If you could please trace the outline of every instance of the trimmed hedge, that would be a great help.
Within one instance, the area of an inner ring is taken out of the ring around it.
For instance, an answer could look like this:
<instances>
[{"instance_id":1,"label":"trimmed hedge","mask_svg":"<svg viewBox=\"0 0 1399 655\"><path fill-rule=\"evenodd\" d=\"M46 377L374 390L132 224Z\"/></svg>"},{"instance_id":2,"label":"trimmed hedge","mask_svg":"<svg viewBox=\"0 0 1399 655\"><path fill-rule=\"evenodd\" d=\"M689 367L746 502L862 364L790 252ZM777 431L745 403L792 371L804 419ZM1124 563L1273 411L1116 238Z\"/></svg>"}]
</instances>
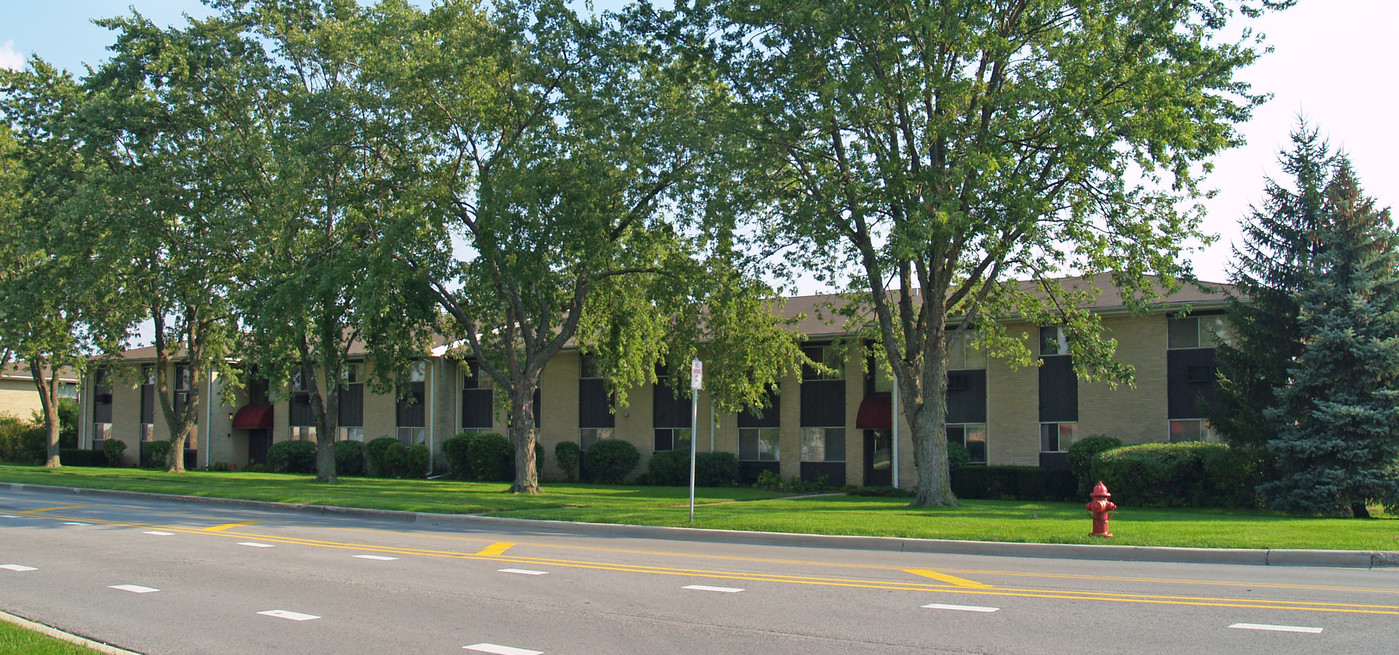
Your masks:
<instances>
[{"instance_id":1,"label":"trimmed hedge","mask_svg":"<svg viewBox=\"0 0 1399 655\"><path fill-rule=\"evenodd\" d=\"M622 484L639 463L640 455L635 446L628 442L618 439L606 439L594 443L584 454L587 469L596 482L607 484Z\"/></svg>"},{"instance_id":2,"label":"trimmed hedge","mask_svg":"<svg viewBox=\"0 0 1399 655\"><path fill-rule=\"evenodd\" d=\"M100 450L69 448L60 448L60 460L64 466L97 467L108 467L108 460L106 454Z\"/></svg>"},{"instance_id":3,"label":"trimmed hedge","mask_svg":"<svg viewBox=\"0 0 1399 655\"><path fill-rule=\"evenodd\" d=\"M648 462L646 480L648 484L660 486L688 486L689 470L689 451L679 451L673 450L653 453Z\"/></svg>"},{"instance_id":4,"label":"trimmed hedge","mask_svg":"<svg viewBox=\"0 0 1399 655\"><path fill-rule=\"evenodd\" d=\"M113 467L120 467L124 465L124 453L127 447L124 442L114 439L108 439L104 441L102 452L106 462L106 466ZM60 461L62 461L62 454L60 450Z\"/></svg>"},{"instance_id":5,"label":"trimmed hedge","mask_svg":"<svg viewBox=\"0 0 1399 655\"><path fill-rule=\"evenodd\" d=\"M368 475L375 477L390 478L399 476L406 456L406 447L395 438L386 436L373 439L365 445L365 452L368 465Z\"/></svg>"},{"instance_id":6,"label":"trimmed hedge","mask_svg":"<svg viewBox=\"0 0 1399 655\"><path fill-rule=\"evenodd\" d=\"M32 464L43 463L47 455L47 433L44 426L26 422L10 414L0 415L0 461Z\"/></svg>"},{"instance_id":7,"label":"trimmed hedge","mask_svg":"<svg viewBox=\"0 0 1399 655\"><path fill-rule=\"evenodd\" d=\"M703 452L696 455L696 485L703 487L737 486L740 478L740 467L739 462L735 454L726 452Z\"/></svg>"},{"instance_id":8,"label":"trimmed hedge","mask_svg":"<svg viewBox=\"0 0 1399 655\"><path fill-rule=\"evenodd\" d=\"M513 480L513 447L508 438L496 433L480 433L472 436L467 445L467 457L472 480L486 482L504 482Z\"/></svg>"},{"instance_id":9,"label":"trimmed hedge","mask_svg":"<svg viewBox=\"0 0 1399 655\"><path fill-rule=\"evenodd\" d=\"M365 472L365 465L364 444L359 441L351 440L337 441L334 446L334 456L337 476L363 476Z\"/></svg>"},{"instance_id":10,"label":"trimmed hedge","mask_svg":"<svg viewBox=\"0 0 1399 655\"><path fill-rule=\"evenodd\" d=\"M1007 466L967 466L951 470L951 484L953 492L958 498L971 499L1011 499L1025 501L1058 501L1075 499L1076 479L1070 471L1035 467Z\"/></svg>"},{"instance_id":11,"label":"trimmed hedge","mask_svg":"<svg viewBox=\"0 0 1399 655\"><path fill-rule=\"evenodd\" d=\"M1156 507L1256 507L1259 502L1253 490L1258 482L1257 465L1245 455L1224 444L1201 442L1181 442L1177 443L1151 443L1120 448L1098 454L1093 460L1092 477L1105 483L1117 504Z\"/></svg>"},{"instance_id":12,"label":"trimmed hedge","mask_svg":"<svg viewBox=\"0 0 1399 655\"><path fill-rule=\"evenodd\" d=\"M970 465L971 456L969 451L962 443L954 442L948 442L948 451L949 469L955 469Z\"/></svg>"},{"instance_id":13,"label":"trimmed hedge","mask_svg":"<svg viewBox=\"0 0 1399 655\"><path fill-rule=\"evenodd\" d=\"M443 447L450 474L454 479L465 480L470 479L469 448L470 441L474 434L464 432L451 437L444 442Z\"/></svg>"},{"instance_id":14,"label":"trimmed hedge","mask_svg":"<svg viewBox=\"0 0 1399 655\"><path fill-rule=\"evenodd\" d=\"M290 440L275 443L268 449L267 460L269 469L276 473L315 474L317 444L309 441L294 441Z\"/></svg>"},{"instance_id":15,"label":"trimmed hedge","mask_svg":"<svg viewBox=\"0 0 1399 655\"><path fill-rule=\"evenodd\" d=\"M554 450L554 454L558 468L564 473L567 481L571 482L576 481L576 478L581 457L580 445L571 441L564 441L556 444Z\"/></svg>"},{"instance_id":16,"label":"trimmed hedge","mask_svg":"<svg viewBox=\"0 0 1399 655\"><path fill-rule=\"evenodd\" d=\"M167 440L146 442L141 445L139 467L147 469L156 469L163 470L168 467L168 458L171 447L171 442Z\"/></svg>"},{"instance_id":17,"label":"trimmed hedge","mask_svg":"<svg viewBox=\"0 0 1399 655\"><path fill-rule=\"evenodd\" d=\"M403 477L411 479L422 479L427 477L430 467L431 452L425 444L417 444L407 449L404 460Z\"/></svg>"},{"instance_id":18,"label":"trimmed hedge","mask_svg":"<svg viewBox=\"0 0 1399 655\"><path fill-rule=\"evenodd\" d=\"M1122 447L1122 443L1119 439L1104 435L1092 435L1072 444L1067 453L1070 469L1076 477L1078 483L1077 494L1082 497L1087 497L1091 491L1096 479L1092 475L1092 463L1094 458L1098 453Z\"/></svg>"}]
</instances>

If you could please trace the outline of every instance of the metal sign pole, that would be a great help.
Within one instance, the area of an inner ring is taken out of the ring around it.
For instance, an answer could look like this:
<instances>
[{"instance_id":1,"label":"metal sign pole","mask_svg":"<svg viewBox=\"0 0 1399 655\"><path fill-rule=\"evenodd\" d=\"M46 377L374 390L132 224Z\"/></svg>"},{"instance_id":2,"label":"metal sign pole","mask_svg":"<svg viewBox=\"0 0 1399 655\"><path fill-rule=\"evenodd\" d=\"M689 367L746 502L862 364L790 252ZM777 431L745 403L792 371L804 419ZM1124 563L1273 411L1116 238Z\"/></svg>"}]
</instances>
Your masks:
<instances>
[{"instance_id":1,"label":"metal sign pole","mask_svg":"<svg viewBox=\"0 0 1399 655\"><path fill-rule=\"evenodd\" d=\"M692 524L694 518L695 492L695 482L697 451L696 444L697 434L698 398L699 392L702 388L702 362L697 358L693 358L692 363L691 387L692 391L692 424L690 443L691 456L690 461L689 492L689 520Z\"/></svg>"}]
</instances>

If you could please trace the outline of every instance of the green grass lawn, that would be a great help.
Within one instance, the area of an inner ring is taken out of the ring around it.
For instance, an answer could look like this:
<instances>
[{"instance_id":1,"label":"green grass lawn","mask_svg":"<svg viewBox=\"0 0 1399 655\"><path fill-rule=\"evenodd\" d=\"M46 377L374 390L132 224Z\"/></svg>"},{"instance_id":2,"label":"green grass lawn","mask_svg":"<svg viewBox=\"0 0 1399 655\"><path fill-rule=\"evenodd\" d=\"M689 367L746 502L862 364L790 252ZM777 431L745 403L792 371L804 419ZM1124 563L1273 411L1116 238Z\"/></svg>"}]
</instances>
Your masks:
<instances>
[{"instance_id":1,"label":"green grass lawn","mask_svg":"<svg viewBox=\"0 0 1399 655\"><path fill-rule=\"evenodd\" d=\"M509 495L506 484L348 478L335 485L316 484L310 476L269 474L188 472L180 476L147 470L67 467L53 472L39 467L0 465L0 481L310 504L535 519L805 533L1042 543L1108 543L1126 545L1248 548L1301 548L1399 551L1399 518L1381 515L1376 520L1297 518L1271 512L1236 510L1121 508L1113 516L1111 526L1116 538L1090 538L1091 524L1083 504L977 500L963 501L959 508L909 509L906 499L838 496L795 498L751 488L698 488L696 521L688 524L688 490L684 488L547 483L539 496Z\"/></svg>"},{"instance_id":2,"label":"green grass lawn","mask_svg":"<svg viewBox=\"0 0 1399 655\"><path fill-rule=\"evenodd\" d=\"M0 621L0 655L91 655L97 651L59 640L5 621Z\"/></svg>"}]
</instances>

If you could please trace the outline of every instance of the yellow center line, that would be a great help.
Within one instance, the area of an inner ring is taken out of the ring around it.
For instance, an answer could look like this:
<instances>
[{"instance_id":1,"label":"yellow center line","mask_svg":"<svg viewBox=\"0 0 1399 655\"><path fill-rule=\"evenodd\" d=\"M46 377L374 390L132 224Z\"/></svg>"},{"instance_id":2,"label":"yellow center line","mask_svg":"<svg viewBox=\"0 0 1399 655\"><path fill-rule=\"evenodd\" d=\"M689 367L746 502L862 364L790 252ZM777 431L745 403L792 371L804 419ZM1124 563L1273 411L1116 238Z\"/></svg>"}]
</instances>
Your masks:
<instances>
[{"instance_id":1,"label":"yellow center line","mask_svg":"<svg viewBox=\"0 0 1399 655\"><path fill-rule=\"evenodd\" d=\"M479 556L489 556L500 555L517 544L510 542L499 542L490 545L476 553Z\"/></svg>"},{"instance_id":2,"label":"yellow center line","mask_svg":"<svg viewBox=\"0 0 1399 655\"><path fill-rule=\"evenodd\" d=\"M36 514L44 512L48 512L57 510L78 509L91 507L88 505L70 505L68 506L58 506L40 509L28 510L17 512L21 514Z\"/></svg>"},{"instance_id":3,"label":"yellow center line","mask_svg":"<svg viewBox=\"0 0 1399 655\"><path fill-rule=\"evenodd\" d=\"M222 532L233 528L251 525L259 524L263 521L247 521L241 522L230 523L204 528L202 532Z\"/></svg>"},{"instance_id":4,"label":"yellow center line","mask_svg":"<svg viewBox=\"0 0 1399 655\"><path fill-rule=\"evenodd\" d=\"M959 587L974 588L990 588L990 585L946 574L936 571L924 569L904 569L905 572L920 576L929 578L952 584Z\"/></svg>"}]
</instances>

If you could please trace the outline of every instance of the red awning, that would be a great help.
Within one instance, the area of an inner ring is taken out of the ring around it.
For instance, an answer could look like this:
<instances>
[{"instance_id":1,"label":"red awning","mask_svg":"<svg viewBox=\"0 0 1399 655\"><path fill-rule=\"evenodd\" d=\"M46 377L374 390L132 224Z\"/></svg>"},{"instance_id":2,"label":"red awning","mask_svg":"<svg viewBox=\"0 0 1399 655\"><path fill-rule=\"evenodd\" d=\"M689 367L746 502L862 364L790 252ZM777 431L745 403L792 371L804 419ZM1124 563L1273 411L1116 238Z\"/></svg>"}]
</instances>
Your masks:
<instances>
[{"instance_id":1,"label":"red awning","mask_svg":"<svg viewBox=\"0 0 1399 655\"><path fill-rule=\"evenodd\" d=\"M269 404L250 404L239 409L234 416L231 426L236 429L269 429L273 427L273 406Z\"/></svg>"},{"instance_id":2,"label":"red awning","mask_svg":"<svg viewBox=\"0 0 1399 655\"><path fill-rule=\"evenodd\" d=\"M892 421L891 396L887 393L880 393L867 396L861 403L856 420L856 429L881 430L886 430L891 428Z\"/></svg>"}]
</instances>

